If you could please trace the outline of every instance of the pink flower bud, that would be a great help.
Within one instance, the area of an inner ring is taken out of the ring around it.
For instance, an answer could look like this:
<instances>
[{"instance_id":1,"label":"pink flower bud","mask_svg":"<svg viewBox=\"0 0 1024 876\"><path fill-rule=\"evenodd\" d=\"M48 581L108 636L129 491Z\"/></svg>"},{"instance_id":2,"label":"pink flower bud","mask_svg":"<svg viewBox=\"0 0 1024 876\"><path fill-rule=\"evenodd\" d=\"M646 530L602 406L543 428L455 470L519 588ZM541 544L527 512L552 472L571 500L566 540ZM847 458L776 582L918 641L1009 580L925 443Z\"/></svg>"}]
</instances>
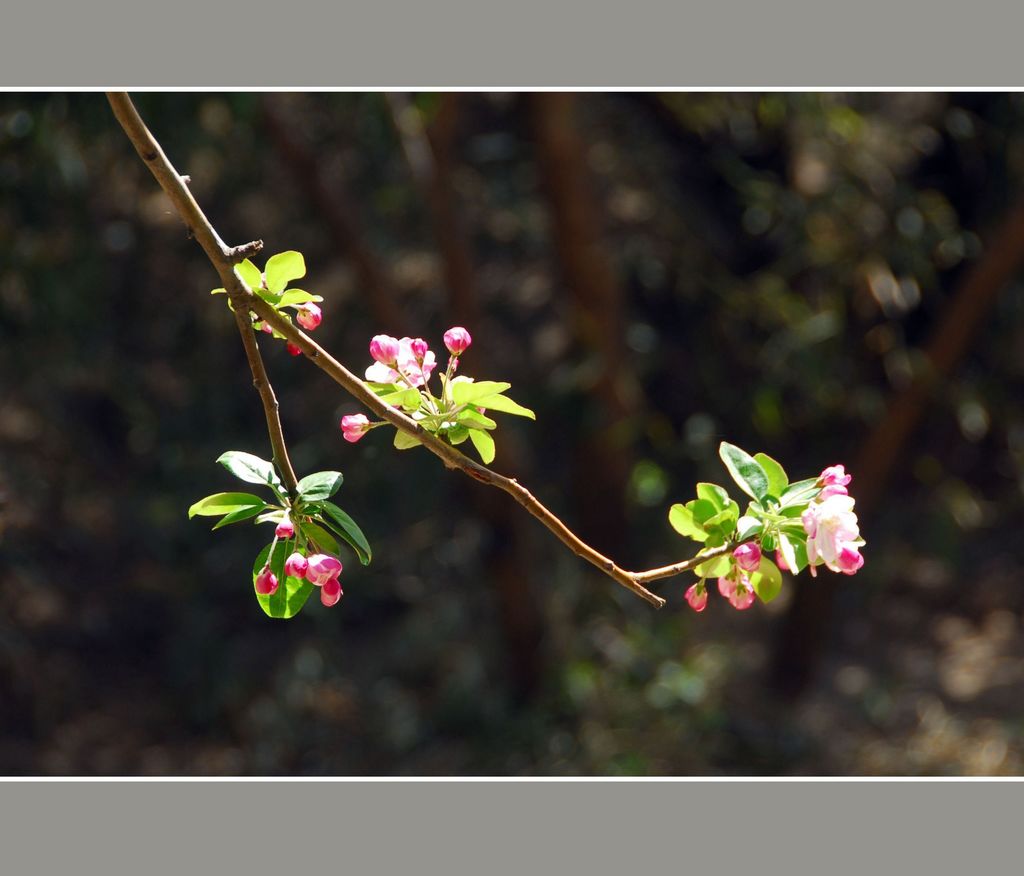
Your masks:
<instances>
[{"instance_id":1,"label":"pink flower bud","mask_svg":"<svg viewBox=\"0 0 1024 876\"><path fill-rule=\"evenodd\" d=\"M280 522L279 522L275 530L276 537L280 539L289 539L293 537L295 533L294 525L287 516Z\"/></svg>"},{"instance_id":2,"label":"pink flower bud","mask_svg":"<svg viewBox=\"0 0 1024 876\"><path fill-rule=\"evenodd\" d=\"M737 547L733 552L733 556L737 566L745 571L751 572L756 571L759 566L761 559L761 549L756 543L748 542Z\"/></svg>"},{"instance_id":3,"label":"pink flower bud","mask_svg":"<svg viewBox=\"0 0 1024 876\"><path fill-rule=\"evenodd\" d=\"M839 484L831 484L824 487L817 496L818 501L823 501L831 496L840 495L848 495L847 487Z\"/></svg>"},{"instance_id":4,"label":"pink flower bud","mask_svg":"<svg viewBox=\"0 0 1024 876\"><path fill-rule=\"evenodd\" d=\"M260 330L267 334L272 334L273 330L269 323L265 321L261 323Z\"/></svg>"},{"instance_id":5,"label":"pink flower bud","mask_svg":"<svg viewBox=\"0 0 1024 876\"><path fill-rule=\"evenodd\" d=\"M703 580L694 584L687 589L685 593L685 600L695 612L701 613L706 607L707 603L707 592Z\"/></svg>"},{"instance_id":6,"label":"pink flower bud","mask_svg":"<svg viewBox=\"0 0 1024 876\"><path fill-rule=\"evenodd\" d=\"M350 443L354 443L360 440L368 430L369 426L369 420L365 415L360 414L342 416L340 423L340 427L343 433L343 438Z\"/></svg>"},{"instance_id":7,"label":"pink flower bud","mask_svg":"<svg viewBox=\"0 0 1024 876\"><path fill-rule=\"evenodd\" d=\"M857 549L853 547L846 546L839 551L836 561L836 565L843 574L852 575L856 573L864 564L864 559Z\"/></svg>"},{"instance_id":8,"label":"pink flower bud","mask_svg":"<svg viewBox=\"0 0 1024 876\"><path fill-rule=\"evenodd\" d=\"M322 586L328 581L338 576L341 572L343 567L341 561L332 556L321 554L315 554L308 557L307 562L306 579L317 586Z\"/></svg>"},{"instance_id":9,"label":"pink flower bud","mask_svg":"<svg viewBox=\"0 0 1024 876\"><path fill-rule=\"evenodd\" d=\"M308 566L307 560L300 552L295 552L287 558L284 569L287 576L301 579L305 577Z\"/></svg>"},{"instance_id":10,"label":"pink flower bud","mask_svg":"<svg viewBox=\"0 0 1024 876\"><path fill-rule=\"evenodd\" d=\"M446 347L453 356L459 356L472 344L472 338L468 331L462 327L452 327L444 333L444 342Z\"/></svg>"},{"instance_id":11,"label":"pink flower bud","mask_svg":"<svg viewBox=\"0 0 1024 876\"><path fill-rule=\"evenodd\" d=\"M755 595L748 577L744 574L740 573L733 577L719 577L718 582L718 587L720 594L728 599L731 605L738 610L743 610L748 608L754 603Z\"/></svg>"},{"instance_id":12,"label":"pink flower bud","mask_svg":"<svg viewBox=\"0 0 1024 876\"><path fill-rule=\"evenodd\" d=\"M320 324L322 320L322 312L320 307L316 303L308 302L297 307L296 320L300 326L309 331L316 329Z\"/></svg>"},{"instance_id":13,"label":"pink flower bud","mask_svg":"<svg viewBox=\"0 0 1024 876\"><path fill-rule=\"evenodd\" d=\"M417 360L423 360L429 350L429 347L426 341L420 338L412 339L410 346L413 354Z\"/></svg>"},{"instance_id":14,"label":"pink flower bud","mask_svg":"<svg viewBox=\"0 0 1024 876\"><path fill-rule=\"evenodd\" d=\"M392 366L396 363L400 350L400 346L399 342L396 338L385 335L377 335L371 341L369 349L371 357L378 363L388 366Z\"/></svg>"},{"instance_id":15,"label":"pink flower bud","mask_svg":"<svg viewBox=\"0 0 1024 876\"><path fill-rule=\"evenodd\" d=\"M288 353L292 356L297 356L302 355L302 351L300 347L290 342L286 342L286 348Z\"/></svg>"},{"instance_id":16,"label":"pink flower bud","mask_svg":"<svg viewBox=\"0 0 1024 876\"><path fill-rule=\"evenodd\" d=\"M775 561L780 571L787 572L791 571L786 562L784 557L780 551L776 549L775 556Z\"/></svg>"},{"instance_id":17,"label":"pink flower bud","mask_svg":"<svg viewBox=\"0 0 1024 876\"><path fill-rule=\"evenodd\" d=\"M326 607L330 607L336 604L344 593L337 578L331 578L323 584L320 594L322 604Z\"/></svg>"},{"instance_id":18,"label":"pink flower bud","mask_svg":"<svg viewBox=\"0 0 1024 876\"><path fill-rule=\"evenodd\" d=\"M271 571L269 565L265 565L258 574L255 581L255 588L257 593L261 595L272 595L278 588L278 579Z\"/></svg>"},{"instance_id":19,"label":"pink flower bud","mask_svg":"<svg viewBox=\"0 0 1024 876\"><path fill-rule=\"evenodd\" d=\"M841 464L828 467L822 471L818 482L823 486L848 486L853 477L845 472L845 467Z\"/></svg>"}]
</instances>

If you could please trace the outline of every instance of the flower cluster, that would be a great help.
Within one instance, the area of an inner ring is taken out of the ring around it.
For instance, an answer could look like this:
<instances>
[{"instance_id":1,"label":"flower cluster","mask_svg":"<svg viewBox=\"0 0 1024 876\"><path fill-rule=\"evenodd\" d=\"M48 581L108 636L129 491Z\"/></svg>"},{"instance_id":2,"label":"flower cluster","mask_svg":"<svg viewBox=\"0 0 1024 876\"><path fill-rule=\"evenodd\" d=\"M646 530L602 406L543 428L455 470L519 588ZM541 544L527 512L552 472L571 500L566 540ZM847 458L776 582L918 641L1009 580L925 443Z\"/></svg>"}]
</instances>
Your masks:
<instances>
[{"instance_id":1,"label":"flower cluster","mask_svg":"<svg viewBox=\"0 0 1024 876\"><path fill-rule=\"evenodd\" d=\"M314 331L322 323L322 311L317 303L323 300L321 296L312 295L304 290L288 287L291 282L304 276L306 271L304 259L300 252L291 251L271 256L262 271L247 258L235 267L236 274L250 291L274 307L283 318L290 322L292 317L288 310L294 311L295 322L306 331ZM284 338L270 324L260 319L256 313L250 312L254 328L277 338ZM286 342L286 349L291 356L300 356L303 350L290 342ZM224 293L225 289L213 289L213 294Z\"/></svg>"},{"instance_id":2,"label":"flower cluster","mask_svg":"<svg viewBox=\"0 0 1024 876\"><path fill-rule=\"evenodd\" d=\"M291 491L285 491L274 463L241 451L228 451L217 460L241 480L269 487L275 499L269 502L254 494L238 492L219 493L206 497L189 508L189 516L221 517L215 528L248 520L274 524L274 539L258 555L253 567L253 586L260 606L265 613L274 618L290 618L301 609L315 588L319 588L321 603L328 608L338 603L343 593L339 580L343 565L338 556L344 541L364 565L371 561L371 549L362 531L351 517L331 500L343 482L342 473L335 471L321 471L302 477Z\"/></svg>"},{"instance_id":3,"label":"flower cluster","mask_svg":"<svg viewBox=\"0 0 1024 876\"><path fill-rule=\"evenodd\" d=\"M681 534L704 544L694 568L699 580L685 590L685 600L696 613L705 610L708 599L707 578L717 578L718 591L737 610L749 608L758 597L766 603L776 597L782 585L780 570L796 574L807 567L814 576L821 565L834 572L853 575L865 564L860 549L864 544L848 487L852 479L841 464L827 467L819 476L791 484L780 464L763 453L751 456L733 445L723 443L719 453L735 483L752 499L742 517L738 505L720 485L704 483L697 485L698 499L670 508L669 522ZM774 563L764 552L774 552Z\"/></svg>"},{"instance_id":4,"label":"flower cluster","mask_svg":"<svg viewBox=\"0 0 1024 876\"><path fill-rule=\"evenodd\" d=\"M455 445L470 440L485 463L489 463L494 459L495 445L491 432L498 424L486 414L488 410L535 418L533 412L519 405L504 394L511 384L491 381L477 381L465 375L455 376L461 357L472 344L472 337L467 329L456 325L444 332L444 344L449 354L446 371L439 375L440 389L436 396L431 389L431 379L437 368L437 357L424 339L405 337L400 339L382 334L374 336L368 346L373 363L365 370L365 380L384 403L406 413L425 430ZM349 414L342 417L339 424L344 439L352 444L358 441L371 429L385 425L386 421L370 421L365 414ZM398 430L394 442L397 449L406 449L421 443L417 438Z\"/></svg>"}]
</instances>

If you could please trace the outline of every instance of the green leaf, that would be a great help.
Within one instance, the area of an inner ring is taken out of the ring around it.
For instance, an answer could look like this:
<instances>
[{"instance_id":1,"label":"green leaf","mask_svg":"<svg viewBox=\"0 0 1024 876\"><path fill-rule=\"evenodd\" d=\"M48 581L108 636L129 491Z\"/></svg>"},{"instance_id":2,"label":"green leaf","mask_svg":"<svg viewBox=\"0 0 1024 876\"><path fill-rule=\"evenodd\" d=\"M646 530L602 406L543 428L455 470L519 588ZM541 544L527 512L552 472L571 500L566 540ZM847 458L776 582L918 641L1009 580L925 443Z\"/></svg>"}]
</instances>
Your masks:
<instances>
[{"instance_id":1,"label":"green leaf","mask_svg":"<svg viewBox=\"0 0 1024 876\"><path fill-rule=\"evenodd\" d=\"M670 524L679 534L699 542L704 542L707 538L707 534L701 525L695 522L692 512L689 508L680 503L676 503L670 507L668 517Z\"/></svg>"},{"instance_id":2,"label":"green leaf","mask_svg":"<svg viewBox=\"0 0 1024 876\"><path fill-rule=\"evenodd\" d=\"M333 471L322 471L305 476L298 482L297 489L298 494L304 501L311 502L327 499L336 493L343 481L343 476L341 472Z\"/></svg>"},{"instance_id":3,"label":"green leaf","mask_svg":"<svg viewBox=\"0 0 1024 876\"><path fill-rule=\"evenodd\" d=\"M255 292L262 288L262 275L258 267L247 259L235 266L235 272L250 291Z\"/></svg>"},{"instance_id":4,"label":"green leaf","mask_svg":"<svg viewBox=\"0 0 1024 876\"><path fill-rule=\"evenodd\" d=\"M226 289L222 287L212 290L210 294L212 295L221 294L226 294Z\"/></svg>"},{"instance_id":5,"label":"green leaf","mask_svg":"<svg viewBox=\"0 0 1024 876\"><path fill-rule=\"evenodd\" d=\"M790 572L795 575L807 567L806 540L784 532L779 533L779 550Z\"/></svg>"},{"instance_id":6,"label":"green leaf","mask_svg":"<svg viewBox=\"0 0 1024 876\"><path fill-rule=\"evenodd\" d=\"M731 501L728 492L722 487L716 484L703 482L697 484L697 497L711 502L717 510L721 511L728 507Z\"/></svg>"},{"instance_id":7,"label":"green leaf","mask_svg":"<svg viewBox=\"0 0 1024 876\"><path fill-rule=\"evenodd\" d=\"M295 250L274 255L267 261L265 271L267 288L276 295L282 292L290 281L303 277L306 271L303 255Z\"/></svg>"},{"instance_id":8,"label":"green leaf","mask_svg":"<svg viewBox=\"0 0 1024 876\"><path fill-rule=\"evenodd\" d=\"M213 526L211 530L216 530L225 526L250 519L260 514L264 507L268 507L264 504L245 507L233 512L229 513Z\"/></svg>"},{"instance_id":9,"label":"green leaf","mask_svg":"<svg viewBox=\"0 0 1024 876\"><path fill-rule=\"evenodd\" d=\"M402 450L411 448L421 444L419 438L410 435L403 431L396 429L396 433L394 438L393 445L396 449Z\"/></svg>"},{"instance_id":10,"label":"green leaf","mask_svg":"<svg viewBox=\"0 0 1024 876\"><path fill-rule=\"evenodd\" d=\"M244 509L255 507L259 509L254 513L260 513L266 505L265 501L256 495L239 492L223 492L208 496L194 503L188 510L188 515L190 519L196 516L220 516Z\"/></svg>"},{"instance_id":11,"label":"green leaf","mask_svg":"<svg viewBox=\"0 0 1024 876\"><path fill-rule=\"evenodd\" d=\"M390 392L380 395L380 400L388 405L399 406L409 411L415 411L422 405L422 397L419 390L410 388L394 392Z\"/></svg>"},{"instance_id":12,"label":"green leaf","mask_svg":"<svg viewBox=\"0 0 1024 876\"><path fill-rule=\"evenodd\" d=\"M303 290L297 289L289 289L282 294L277 303L277 307L291 306L303 304L311 302L322 302L324 297L311 294Z\"/></svg>"},{"instance_id":13,"label":"green leaf","mask_svg":"<svg viewBox=\"0 0 1024 876\"><path fill-rule=\"evenodd\" d=\"M476 399L474 403L478 406L486 409L528 418L536 420L536 416L533 411L520 405L511 399L501 394L495 394Z\"/></svg>"},{"instance_id":14,"label":"green leaf","mask_svg":"<svg viewBox=\"0 0 1024 876\"><path fill-rule=\"evenodd\" d=\"M220 456L216 461L221 464L237 477L242 480L249 483L264 484L280 488L281 483L272 463L256 456L242 451L228 451Z\"/></svg>"},{"instance_id":15,"label":"green leaf","mask_svg":"<svg viewBox=\"0 0 1024 876\"><path fill-rule=\"evenodd\" d=\"M716 578L724 576L729 572L732 565L732 558L728 555L724 555L704 562L694 568L694 572L701 577L711 577Z\"/></svg>"},{"instance_id":16,"label":"green leaf","mask_svg":"<svg viewBox=\"0 0 1024 876\"><path fill-rule=\"evenodd\" d=\"M459 413L458 420L465 424L468 428L475 429L494 429L498 426L495 421L471 408L468 408Z\"/></svg>"},{"instance_id":17,"label":"green leaf","mask_svg":"<svg viewBox=\"0 0 1024 876\"><path fill-rule=\"evenodd\" d=\"M780 593L782 582L781 574L776 564L766 557L762 556L758 570L750 575L750 580L756 594L765 604L771 601Z\"/></svg>"},{"instance_id":18,"label":"green leaf","mask_svg":"<svg viewBox=\"0 0 1024 876\"><path fill-rule=\"evenodd\" d=\"M779 497L780 501L783 506L791 506L806 503L816 496L820 490L817 478L809 478L789 485Z\"/></svg>"},{"instance_id":19,"label":"green leaf","mask_svg":"<svg viewBox=\"0 0 1024 876\"><path fill-rule=\"evenodd\" d=\"M695 522L704 527L706 521L715 516L717 512L715 505L708 500L700 499L695 499L686 503L686 507L690 511Z\"/></svg>"},{"instance_id":20,"label":"green leaf","mask_svg":"<svg viewBox=\"0 0 1024 876\"><path fill-rule=\"evenodd\" d=\"M738 534L736 539L740 542L744 542L749 540L760 534L763 530L763 522L751 516L744 516L739 518L736 528Z\"/></svg>"},{"instance_id":21,"label":"green leaf","mask_svg":"<svg viewBox=\"0 0 1024 876\"><path fill-rule=\"evenodd\" d=\"M464 442L469 438L470 430L465 426L458 424L447 430L446 434L449 441L452 445L458 445Z\"/></svg>"},{"instance_id":22,"label":"green leaf","mask_svg":"<svg viewBox=\"0 0 1024 876\"><path fill-rule=\"evenodd\" d=\"M461 382L457 383L453 381L451 385L451 393L453 401L459 405L470 403L476 403L482 406L491 407L477 400L494 395L499 395L511 387L511 383L489 381L469 382Z\"/></svg>"},{"instance_id":23,"label":"green leaf","mask_svg":"<svg viewBox=\"0 0 1024 876\"><path fill-rule=\"evenodd\" d=\"M702 524L706 530L718 529L725 535L731 534L736 528L736 523L739 517L739 507L734 501L729 506L706 520Z\"/></svg>"},{"instance_id":24,"label":"green leaf","mask_svg":"<svg viewBox=\"0 0 1024 876\"><path fill-rule=\"evenodd\" d=\"M337 556L340 551L339 545L331 532L315 522L305 521L299 525L307 539L311 539L315 542L319 551Z\"/></svg>"},{"instance_id":25,"label":"green leaf","mask_svg":"<svg viewBox=\"0 0 1024 876\"><path fill-rule=\"evenodd\" d=\"M489 464L494 460L495 454L495 442L488 432L473 428L469 433L469 437L484 464Z\"/></svg>"},{"instance_id":26,"label":"green leaf","mask_svg":"<svg viewBox=\"0 0 1024 876\"><path fill-rule=\"evenodd\" d=\"M329 525L353 548L363 565L370 564L372 557L372 551L368 542L361 529L350 516L339 507L331 502L325 501L323 505L323 513L325 517L325 522Z\"/></svg>"},{"instance_id":27,"label":"green leaf","mask_svg":"<svg viewBox=\"0 0 1024 876\"><path fill-rule=\"evenodd\" d=\"M265 546L256 559L253 569L253 585L255 590L256 577L269 560L270 567L280 583L274 594L270 595L255 594L263 611L271 618L286 619L293 617L300 611L312 592L314 585L306 580L284 575L284 563L291 550L288 542L280 541L274 546L273 556L270 553L272 545Z\"/></svg>"},{"instance_id":28,"label":"green leaf","mask_svg":"<svg viewBox=\"0 0 1024 876\"><path fill-rule=\"evenodd\" d=\"M763 453L756 453L753 458L761 467L767 476L768 480L768 493L778 499L788 485L788 477L782 466L775 460Z\"/></svg>"},{"instance_id":29,"label":"green leaf","mask_svg":"<svg viewBox=\"0 0 1024 876\"><path fill-rule=\"evenodd\" d=\"M765 471L757 461L743 450L726 442L722 442L719 451L720 456L725 466L738 486L748 495L762 503L768 494L768 477Z\"/></svg>"}]
</instances>

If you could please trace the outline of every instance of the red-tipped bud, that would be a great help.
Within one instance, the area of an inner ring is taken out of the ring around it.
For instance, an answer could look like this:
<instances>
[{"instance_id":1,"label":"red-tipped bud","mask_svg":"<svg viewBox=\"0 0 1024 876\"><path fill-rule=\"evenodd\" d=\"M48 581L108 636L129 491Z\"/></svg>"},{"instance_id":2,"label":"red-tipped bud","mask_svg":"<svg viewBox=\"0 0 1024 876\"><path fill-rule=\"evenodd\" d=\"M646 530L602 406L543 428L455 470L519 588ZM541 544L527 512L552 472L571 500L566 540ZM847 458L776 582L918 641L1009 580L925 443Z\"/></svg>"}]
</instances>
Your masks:
<instances>
[{"instance_id":1,"label":"red-tipped bud","mask_svg":"<svg viewBox=\"0 0 1024 876\"><path fill-rule=\"evenodd\" d=\"M337 578L343 567L341 561L331 555L315 554L308 557L306 575L306 579L317 586L322 586L332 578Z\"/></svg>"},{"instance_id":2,"label":"red-tipped bud","mask_svg":"<svg viewBox=\"0 0 1024 876\"><path fill-rule=\"evenodd\" d=\"M301 579L306 576L308 565L307 559L300 553L296 551L288 557L285 563L285 572L287 576Z\"/></svg>"},{"instance_id":3,"label":"red-tipped bud","mask_svg":"<svg viewBox=\"0 0 1024 876\"><path fill-rule=\"evenodd\" d=\"M340 423L340 427L343 433L343 438L350 443L354 443L362 438L369 428L369 420L365 415L360 414L342 416Z\"/></svg>"},{"instance_id":4,"label":"red-tipped bud","mask_svg":"<svg viewBox=\"0 0 1024 876\"><path fill-rule=\"evenodd\" d=\"M371 357L377 362L389 366L395 366L400 350L399 341L393 337L385 335L377 335L371 340L369 349Z\"/></svg>"},{"instance_id":5,"label":"red-tipped bud","mask_svg":"<svg viewBox=\"0 0 1024 876\"><path fill-rule=\"evenodd\" d=\"M271 571L268 564L261 569L256 578L255 583L256 592L261 595L272 595L278 588L278 579Z\"/></svg>"},{"instance_id":6,"label":"red-tipped bud","mask_svg":"<svg viewBox=\"0 0 1024 876\"><path fill-rule=\"evenodd\" d=\"M322 320L322 312L320 307L316 303L309 302L296 307L296 320L301 327L309 331L316 329L320 324Z\"/></svg>"},{"instance_id":7,"label":"red-tipped bud","mask_svg":"<svg viewBox=\"0 0 1024 876\"><path fill-rule=\"evenodd\" d=\"M733 552L733 556L738 567L747 572L752 572L757 570L759 566L761 558L761 551L759 546L752 542L739 545Z\"/></svg>"},{"instance_id":8,"label":"red-tipped bud","mask_svg":"<svg viewBox=\"0 0 1024 876\"><path fill-rule=\"evenodd\" d=\"M290 342L286 342L286 348L288 353L292 356L297 356L302 355L302 351L300 347Z\"/></svg>"},{"instance_id":9,"label":"red-tipped bud","mask_svg":"<svg viewBox=\"0 0 1024 876\"><path fill-rule=\"evenodd\" d=\"M471 345L472 341L470 333L463 327L452 327L444 333L444 342L446 347L453 356L459 356Z\"/></svg>"},{"instance_id":10,"label":"red-tipped bud","mask_svg":"<svg viewBox=\"0 0 1024 876\"><path fill-rule=\"evenodd\" d=\"M326 607L331 607L337 603L343 594L340 584L336 578L331 578L322 585L320 595L322 604Z\"/></svg>"},{"instance_id":11,"label":"red-tipped bud","mask_svg":"<svg viewBox=\"0 0 1024 876\"><path fill-rule=\"evenodd\" d=\"M275 530L275 535L280 539L289 539L293 537L295 533L294 526L289 518L285 517L281 522L279 522Z\"/></svg>"}]
</instances>

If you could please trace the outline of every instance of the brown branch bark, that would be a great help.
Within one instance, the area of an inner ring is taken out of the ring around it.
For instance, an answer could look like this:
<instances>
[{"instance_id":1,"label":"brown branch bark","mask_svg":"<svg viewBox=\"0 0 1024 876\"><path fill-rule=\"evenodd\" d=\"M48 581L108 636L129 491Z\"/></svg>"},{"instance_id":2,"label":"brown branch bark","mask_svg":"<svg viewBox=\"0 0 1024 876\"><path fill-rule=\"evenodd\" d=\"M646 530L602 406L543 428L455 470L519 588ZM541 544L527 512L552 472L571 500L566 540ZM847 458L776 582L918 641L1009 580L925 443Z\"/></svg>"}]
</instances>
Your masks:
<instances>
[{"instance_id":1,"label":"brown branch bark","mask_svg":"<svg viewBox=\"0 0 1024 876\"><path fill-rule=\"evenodd\" d=\"M192 235L197 240L218 273L231 302L254 384L262 400L274 461L290 494L296 489L297 479L288 454L278 411L278 402L268 377L248 315L247 300L252 297L234 272L234 266L263 249L263 241L255 241L236 247L228 247L204 215L187 186L187 178L178 174L158 143L145 125L127 94L110 92L107 96L114 114L142 159L170 199Z\"/></svg>"},{"instance_id":2,"label":"brown branch bark","mask_svg":"<svg viewBox=\"0 0 1024 876\"><path fill-rule=\"evenodd\" d=\"M515 479L503 476L474 461L421 427L402 412L381 402L368 386L344 367L305 333L281 316L276 309L249 291L234 271L233 266L262 247L261 241L233 248L225 245L205 216L183 181L139 116L127 93L107 93L115 115L146 165L160 184L218 272L237 314L253 311L299 349L342 388L376 415L408 435L415 437L450 469L457 469L477 481L504 491L553 533L565 546L621 585L657 608L665 605L665 600L646 589L641 583L681 573L703 562L709 555L699 556L674 565L642 572L627 571L582 541L555 515ZM269 423L277 420L277 401L268 406L261 390ZM271 435L272 442L280 439L283 458L288 459L278 423ZM265 379L265 371L254 369L254 380ZM253 333L250 326L246 326L242 336Z\"/></svg>"}]
</instances>

